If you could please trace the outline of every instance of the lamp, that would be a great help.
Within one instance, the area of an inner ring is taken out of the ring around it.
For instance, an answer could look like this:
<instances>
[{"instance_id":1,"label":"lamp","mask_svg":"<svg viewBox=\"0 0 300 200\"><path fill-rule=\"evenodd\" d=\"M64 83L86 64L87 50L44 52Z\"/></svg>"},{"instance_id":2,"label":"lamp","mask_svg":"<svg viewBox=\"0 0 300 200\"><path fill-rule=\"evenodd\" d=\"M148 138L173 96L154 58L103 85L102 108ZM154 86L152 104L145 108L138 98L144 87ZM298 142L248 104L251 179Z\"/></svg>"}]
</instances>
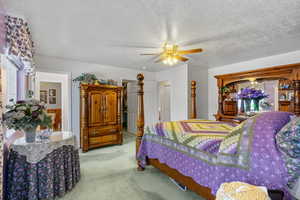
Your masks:
<instances>
[{"instance_id":1,"label":"lamp","mask_svg":"<svg viewBox=\"0 0 300 200\"><path fill-rule=\"evenodd\" d=\"M178 63L178 59L173 55L167 55L163 61L164 64L167 64L171 66Z\"/></svg>"}]
</instances>

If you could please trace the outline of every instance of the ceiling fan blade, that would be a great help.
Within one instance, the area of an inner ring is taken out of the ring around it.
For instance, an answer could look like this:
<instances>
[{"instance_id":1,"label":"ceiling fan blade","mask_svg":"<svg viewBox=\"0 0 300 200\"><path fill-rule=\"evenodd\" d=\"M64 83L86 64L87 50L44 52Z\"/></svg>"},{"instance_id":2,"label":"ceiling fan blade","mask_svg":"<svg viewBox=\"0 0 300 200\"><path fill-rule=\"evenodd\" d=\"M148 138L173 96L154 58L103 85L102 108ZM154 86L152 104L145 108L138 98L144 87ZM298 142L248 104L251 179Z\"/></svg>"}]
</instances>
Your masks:
<instances>
[{"instance_id":1,"label":"ceiling fan blade","mask_svg":"<svg viewBox=\"0 0 300 200\"><path fill-rule=\"evenodd\" d=\"M166 58L162 57L158 58L160 59L155 60L155 63L157 63L161 62Z\"/></svg>"},{"instance_id":2,"label":"ceiling fan blade","mask_svg":"<svg viewBox=\"0 0 300 200\"><path fill-rule=\"evenodd\" d=\"M181 60L179 61L185 62L189 60L188 58L181 56L176 56L176 59Z\"/></svg>"},{"instance_id":3,"label":"ceiling fan blade","mask_svg":"<svg viewBox=\"0 0 300 200\"><path fill-rule=\"evenodd\" d=\"M180 55L184 55L188 54L199 53L203 51L203 49L199 48L197 49L184 50L178 51L179 56Z\"/></svg>"}]
</instances>

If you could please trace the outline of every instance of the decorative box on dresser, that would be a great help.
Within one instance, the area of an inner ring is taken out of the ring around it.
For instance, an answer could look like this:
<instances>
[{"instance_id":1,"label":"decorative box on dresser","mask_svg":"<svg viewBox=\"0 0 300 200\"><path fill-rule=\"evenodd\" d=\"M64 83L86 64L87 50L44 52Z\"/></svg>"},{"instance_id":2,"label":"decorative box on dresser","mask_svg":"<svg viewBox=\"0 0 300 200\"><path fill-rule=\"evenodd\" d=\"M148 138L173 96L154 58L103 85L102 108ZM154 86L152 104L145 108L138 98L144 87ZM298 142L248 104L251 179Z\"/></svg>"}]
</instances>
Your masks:
<instances>
[{"instance_id":1,"label":"decorative box on dresser","mask_svg":"<svg viewBox=\"0 0 300 200\"><path fill-rule=\"evenodd\" d=\"M123 140L122 132L121 119L121 91L122 87L109 85L99 85L81 84L80 89L80 133L81 147L83 152L87 152L89 150L93 148L109 145L116 144L122 144Z\"/></svg>"}]
</instances>

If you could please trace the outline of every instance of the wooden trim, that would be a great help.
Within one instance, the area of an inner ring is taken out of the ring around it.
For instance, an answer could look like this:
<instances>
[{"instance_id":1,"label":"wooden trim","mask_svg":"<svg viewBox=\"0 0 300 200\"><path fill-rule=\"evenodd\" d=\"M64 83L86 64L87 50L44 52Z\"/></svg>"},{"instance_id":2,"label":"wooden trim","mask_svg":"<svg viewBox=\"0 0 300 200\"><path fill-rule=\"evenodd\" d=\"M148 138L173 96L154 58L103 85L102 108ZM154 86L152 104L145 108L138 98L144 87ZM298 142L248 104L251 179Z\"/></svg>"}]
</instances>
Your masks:
<instances>
[{"instance_id":1,"label":"wooden trim","mask_svg":"<svg viewBox=\"0 0 300 200\"><path fill-rule=\"evenodd\" d=\"M137 120L137 124L136 143L136 156L139 150L143 135L144 135L144 97L143 99L144 93L143 87L144 85L144 76L143 74L139 74L137 75L138 85L138 92L137 90L138 101ZM144 169L138 160L138 170L140 171L144 170Z\"/></svg>"},{"instance_id":2,"label":"wooden trim","mask_svg":"<svg viewBox=\"0 0 300 200\"><path fill-rule=\"evenodd\" d=\"M88 85L81 85L80 90L80 105L81 109L80 110L80 141L81 147L83 152L87 152L89 148L89 140L87 134L88 136L88 122L89 118L88 107L89 103L88 102L88 93L87 91Z\"/></svg>"},{"instance_id":3,"label":"wooden trim","mask_svg":"<svg viewBox=\"0 0 300 200\"><path fill-rule=\"evenodd\" d=\"M122 86L109 85L99 84L98 85L94 84L82 84L81 82L80 86L83 87L88 87L92 89L95 88L104 88L115 89L122 88Z\"/></svg>"},{"instance_id":4,"label":"wooden trim","mask_svg":"<svg viewBox=\"0 0 300 200\"><path fill-rule=\"evenodd\" d=\"M294 104L294 113L299 116L300 114L300 80L295 80L293 81L294 85L294 99L295 97Z\"/></svg>"},{"instance_id":5,"label":"wooden trim","mask_svg":"<svg viewBox=\"0 0 300 200\"><path fill-rule=\"evenodd\" d=\"M185 186L190 190L194 192L200 196L207 200L214 200L215 198L215 196L211 194L211 192L210 188L209 188L202 186L196 182L190 177L182 175L182 174L175 169L171 168L167 165L159 162L159 160L155 159L148 159L149 164L153 166L161 171L181 184Z\"/></svg>"},{"instance_id":6,"label":"wooden trim","mask_svg":"<svg viewBox=\"0 0 300 200\"><path fill-rule=\"evenodd\" d=\"M196 81L192 80L194 81L191 81L191 114L190 118L192 119L196 119L197 117L196 102Z\"/></svg>"},{"instance_id":7,"label":"wooden trim","mask_svg":"<svg viewBox=\"0 0 300 200\"><path fill-rule=\"evenodd\" d=\"M61 131L62 125L62 112L61 108L56 108L58 109L47 109L47 113L51 113L54 114L54 118L51 120L53 120L52 123L53 127L51 128L55 131Z\"/></svg>"},{"instance_id":8,"label":"wooden trim","mask_svg":"<svg viewBox=\"0 0 300 200\"><path fill-rule=\"evenodd\" d=\"M256 75L267 74L268 72L270 73L279 72L283 72L287 73L288 71L291 72L291 68L295 68L296 67L300 68L300 63L294 63L296 64L280 65L281 66L268 67L254 70L250 70L234 73L225 74L221 75L216 75L215 78L219 79L219 78L223 79L233 77L245 77Z\"/></svg>"},{"instance_id":9,"label":"wooden trim","mask_svg":"<svg viewBox=\"0 0 300 200\"><path fill-rule=\"evenodd\" d=\"M118 90L117 91L117 124L119 125L119 129L121 136L120 138L119 136L119 143L120 145L123 144L123 135L122 131L123 127L121 121L121 92L122 90L120 89Z\"/></svg>"}]
</instances>

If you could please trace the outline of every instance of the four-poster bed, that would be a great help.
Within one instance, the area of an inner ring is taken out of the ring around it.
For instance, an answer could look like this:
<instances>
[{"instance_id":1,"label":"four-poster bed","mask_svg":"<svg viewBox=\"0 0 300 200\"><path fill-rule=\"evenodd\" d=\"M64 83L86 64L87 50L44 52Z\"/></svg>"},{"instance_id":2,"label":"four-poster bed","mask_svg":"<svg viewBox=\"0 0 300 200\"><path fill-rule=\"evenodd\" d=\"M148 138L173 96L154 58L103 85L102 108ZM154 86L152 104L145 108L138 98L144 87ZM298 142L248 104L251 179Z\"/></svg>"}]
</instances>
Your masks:
<instances>
[{"instance_id":1,"label":"four-poster bed","mask_svg":"<svg viewBox=\"0 0 300 200\"><path fill-rule=\"evenodd\" d=\"M172 178L196 193L199 195L204 197L209 200L213 200L214 198L209 188L202 186L198 184L191 178L183 175L175 169L171 168L167 165L162 163L157 159L147 159L147 164L151 165L157 168ZM136 145L136 156L141 144L142 138L144 134L144 96L143 98L144 93L143 89L144 83L144 78L143 74L137 74L138 86L138 93L137 91L138 99L138 111L137 122ZM195 119L197 115L196 108L196 81L191 81L191 111L190 118ZM138 160L138 171L142 171L145 169Z\"/></svg>"},{"instance_id":2,"label":"four-poster bed","mask_svg":"<svg viewBox=\"0 0 300 200\"><path fill-rule=\"evenodd\" d=\"M237 180L256 185L263 185L267 187L271 190L281 190L286 192L287 177L285 165L277 148L274 135L285 125L290 121L290 117L294 114L287 112L267 112L248 119L245 123L239 125L236 123L225 121L196 120L196 81L191 81L191 109L190 120L174 122L166 122L158 123L152 127L144 127L144 105L143 96L144 76L138 73L138 109L136 143L136 151L138 170L143 171L146 165L152 165L190 190L209 200L215 199L214 194L221 183L235 181ZM298 114L298 104L300 96L297 85L298 81L294 80L295 86L294 108L293 113ZM272 163L277 169L270 170L267 163ZM296 72L292 77L298 77L298 64L295 68ZM277 69L282 72L282 66ZM268 68L266 73L262 73L268 75ZM258 70L259 74L263 70ZM222 108L223 104L219 104Z\"/></svg>"}]
</instances>

